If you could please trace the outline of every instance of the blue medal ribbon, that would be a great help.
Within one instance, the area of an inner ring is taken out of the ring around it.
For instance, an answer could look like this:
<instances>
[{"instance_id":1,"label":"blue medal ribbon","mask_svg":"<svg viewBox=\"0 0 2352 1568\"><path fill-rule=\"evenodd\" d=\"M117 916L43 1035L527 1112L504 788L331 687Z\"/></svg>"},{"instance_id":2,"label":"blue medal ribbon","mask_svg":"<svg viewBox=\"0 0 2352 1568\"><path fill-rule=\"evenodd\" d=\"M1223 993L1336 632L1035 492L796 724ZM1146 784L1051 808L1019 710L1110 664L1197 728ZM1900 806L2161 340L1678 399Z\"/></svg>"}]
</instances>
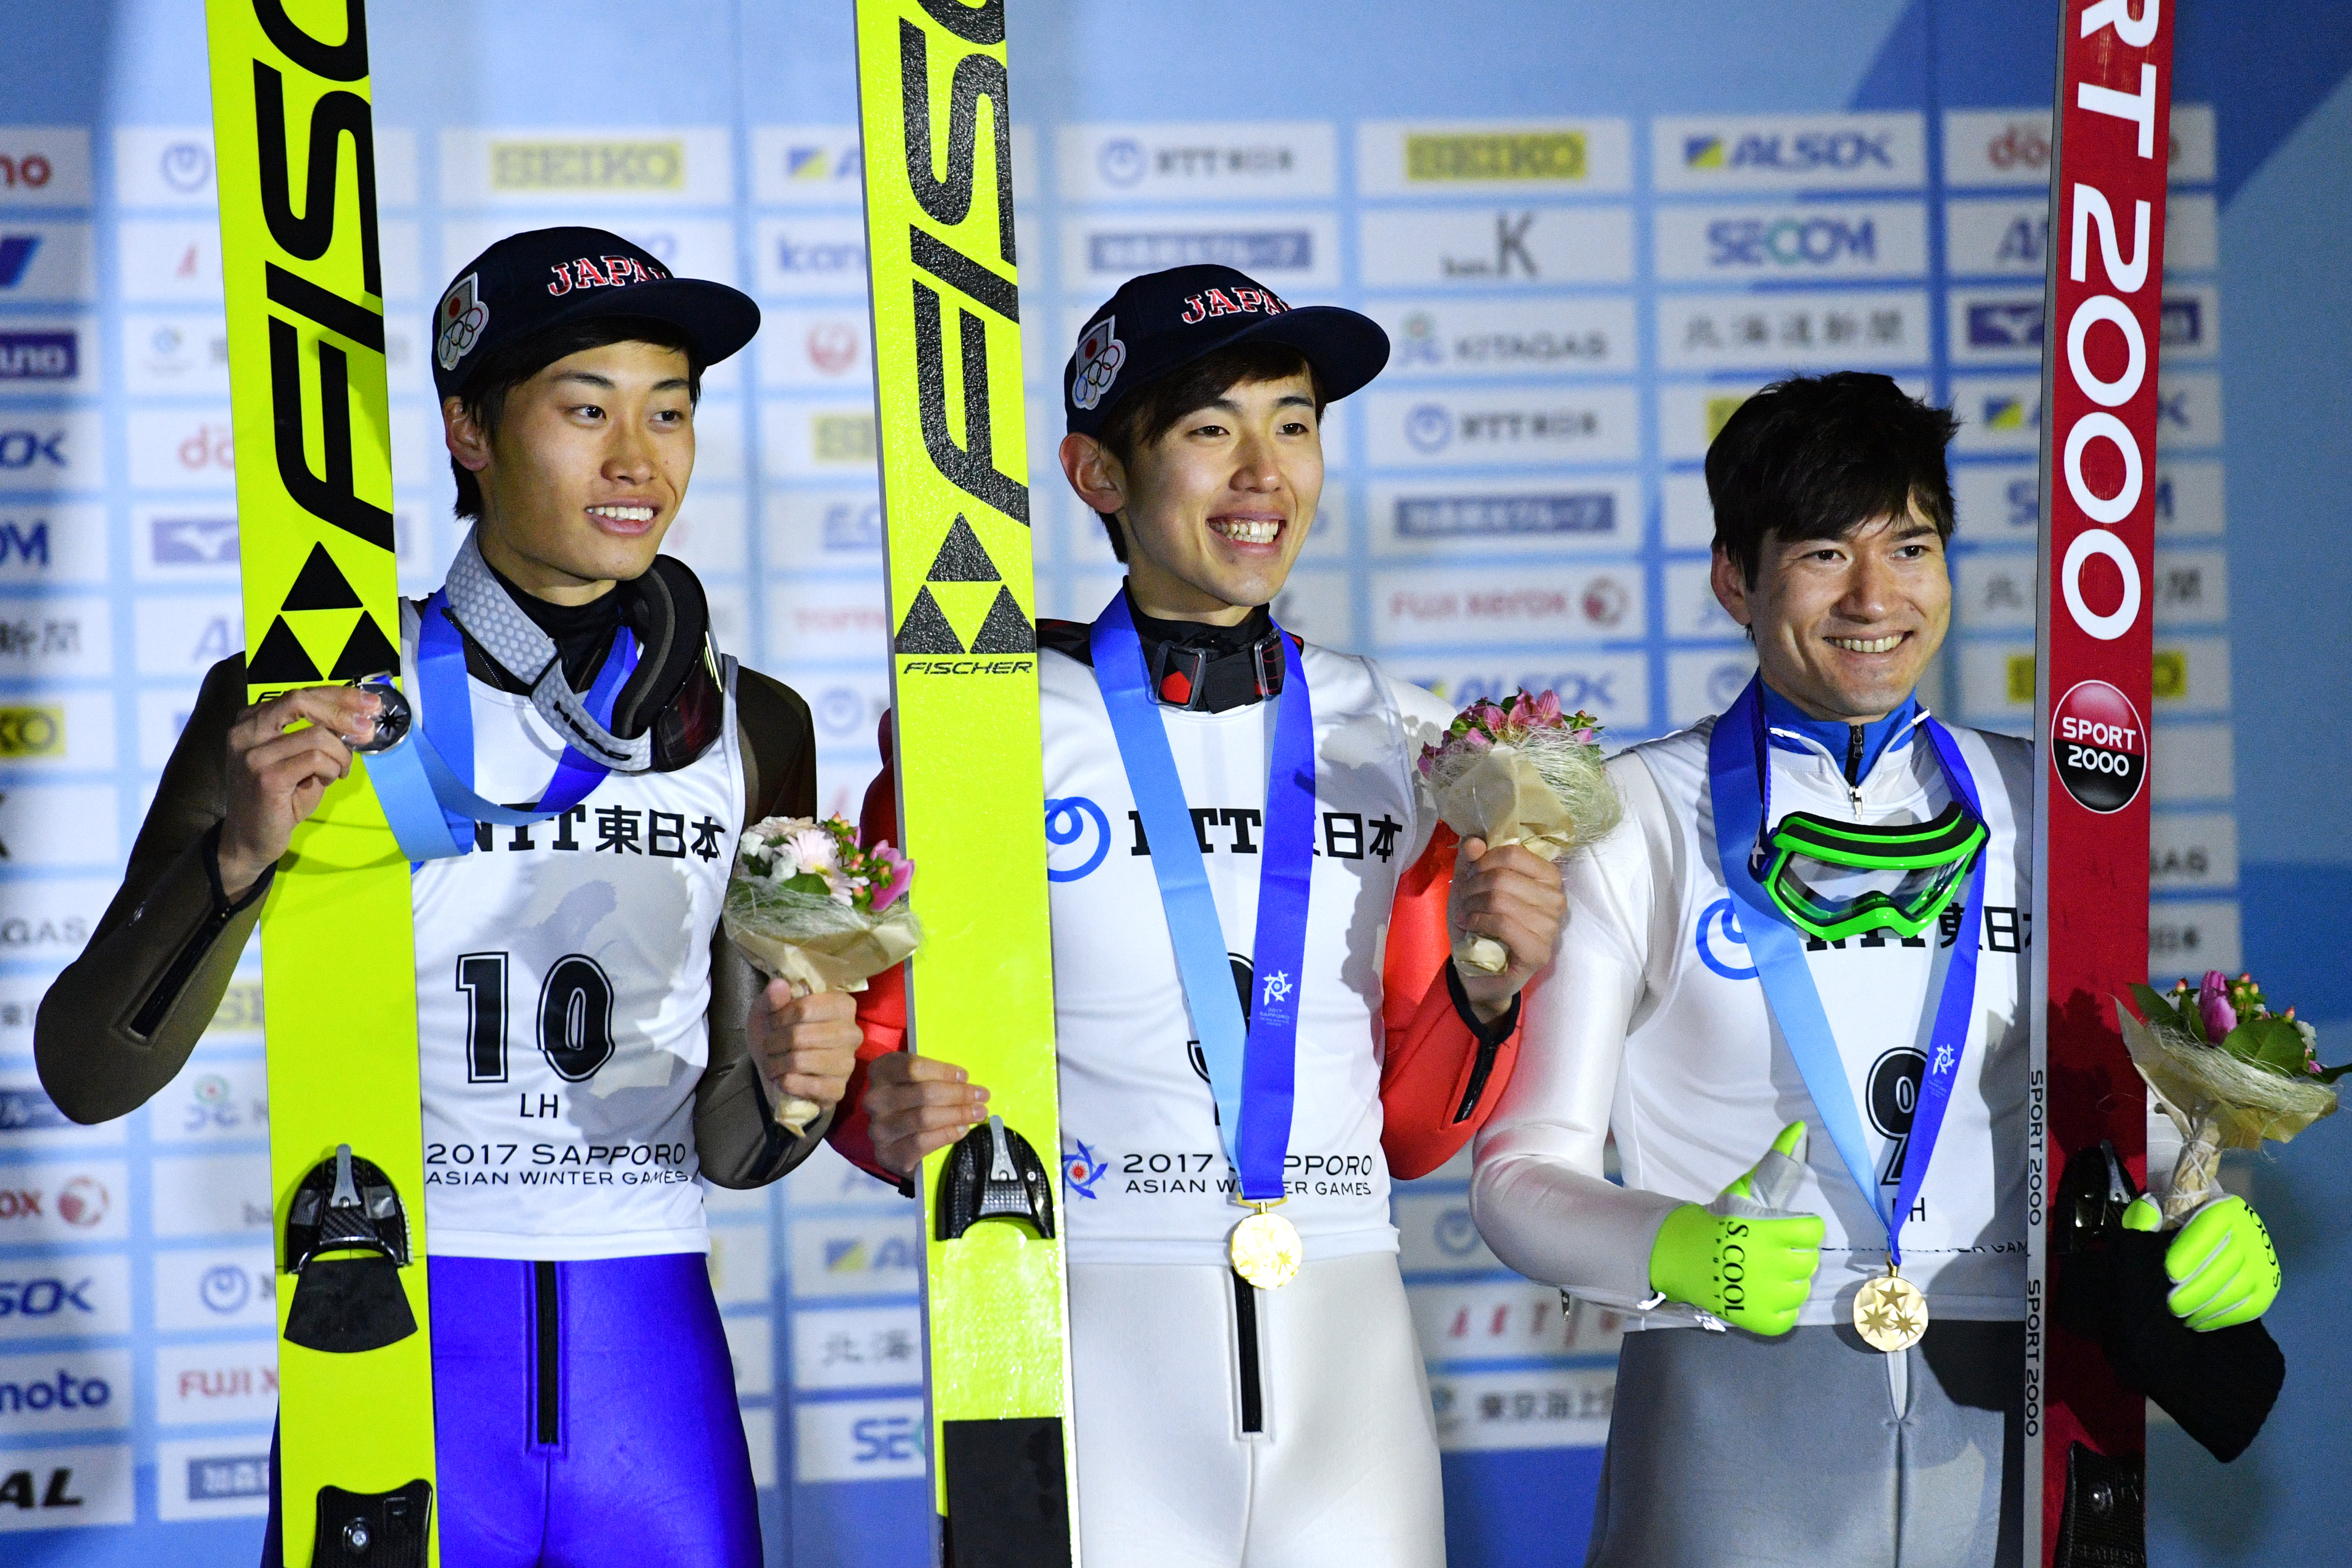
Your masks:
<instances>
[{"instance_id":1,"label":"blue medal ribbon","mask_svg":"<svg viewBox=\"0 0 2352 1568\"><path fill-rule=\"evenodd\" d=\"M1887 1210L1841 1053L1822 1007L1799 929L1784 915L1755 875L1770 810L1769 762L1760 681L1757 676L1717 721L1709 741L1708 777L1720 868L1770 1009L1827 1130L1865 1200L1885 1223L1890 1265L1900 1266L1899 1235L1924 1183L1965 1051L1973 1004L1988 847L1979 851L1969 877L1935 1012L1931 1040L1894 1206ZM1981 818L1982 810L1969 768L1950 731L1931 716L1921 720L1953 794Z\"/></svg>"},{"instance_id":2,"label":"blue medal ribbon","mask_svg":"<svg viewBox=\"0 0 2352 1568\"><path fill-rule=\"evenodd\" d=\"M1295 664L1279 695L1268 774L1253 961L1254 1002L1245 1024L1226 955L1227 947L1189 808L1122 589L1089 630L1094 672L1146 836L1180 975L1217 1105L1220 1134L1246 1202L1281 1200L1295 1092L1296 1049L1314 839L1316 766L1312 711L1305 673L1286 634L1284 651Z\"/></svg>"},{"instance_id":3,"label":"blue medal ribbon","mask_svg":"<svg viewBox=\"0 0 2352 1568\"><path fill-rule=\"evenodd\" d=\"M522 827L562 815L592 793L611 770L567 744L538 803L521 810L488 801L475 792L472 701L461 635L447 611L446 591L437 591L425 604L420 620L418 674L423 703L422 721L392 750L362 758L404 853L415 863L471 852L476 822ZM596 722L608 727L618 695L638 662L639 647L630 628L621 626L583 704Z\"/></svg>"}]
</instances>

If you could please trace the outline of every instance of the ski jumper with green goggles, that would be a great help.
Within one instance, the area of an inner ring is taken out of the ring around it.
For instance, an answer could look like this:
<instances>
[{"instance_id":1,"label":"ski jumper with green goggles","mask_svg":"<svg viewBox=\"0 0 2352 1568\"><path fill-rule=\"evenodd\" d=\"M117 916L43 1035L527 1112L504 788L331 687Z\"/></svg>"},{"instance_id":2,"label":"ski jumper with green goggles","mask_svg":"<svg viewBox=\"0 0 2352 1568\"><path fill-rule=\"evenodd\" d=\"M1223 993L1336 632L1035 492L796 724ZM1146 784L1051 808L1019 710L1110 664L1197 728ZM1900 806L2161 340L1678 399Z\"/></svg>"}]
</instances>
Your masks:
<instances>
[{"instance_id":1,"label":"ski jumper with green goggles","mask_svg":"<svg viewBox=\"0 0 2352 1568\"><path fill-rule=\"evenodd\" d=\"M1724 715L1612 760L1626 825L1562 869L1569 910L1553 969L1530 999L1523 1060L1477 1145L1473 1211L1489 1245L1521 1273L1632 1314L1589 1563L1628 1568L1687 1562L1991 1563L2001 1557L2005 1422L2015 1420L2024 1295L2027 974L2032 758L2024 742L1939 724L1912 701L1865 727L1816 721L1758 682ZM1753 1168L1762 1192L1751 1214L1821 1217L1820 1260L1784 1333L1639 1332L1742 1325L1657 1289L1653 1258L1675 1211L1710 1204ZM1936 1327L1935 1352L1871 1349L1855 1333L1854 1298L1887 1275L1892 1245ZM1602 1175L1603 1145L1614 1133L1622 1185ZM1695 1488L1728 1506L1694 1509Z\"/></svg>"}]
</instances>

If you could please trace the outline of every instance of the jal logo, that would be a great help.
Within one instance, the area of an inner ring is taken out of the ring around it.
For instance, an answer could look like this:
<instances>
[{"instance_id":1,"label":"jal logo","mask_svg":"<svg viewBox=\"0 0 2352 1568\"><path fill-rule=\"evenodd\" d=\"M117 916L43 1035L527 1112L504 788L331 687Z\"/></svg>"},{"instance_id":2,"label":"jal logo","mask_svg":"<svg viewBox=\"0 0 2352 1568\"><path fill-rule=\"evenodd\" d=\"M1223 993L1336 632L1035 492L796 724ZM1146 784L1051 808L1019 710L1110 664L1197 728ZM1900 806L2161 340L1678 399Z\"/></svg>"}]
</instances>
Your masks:
<instances>
[{"instance_id":1,"label":"jal logo","mask_svg":"<svg viewBox=\"0 0 2352 1568\"><path fill-rule=\"evenodd\" d=\"M1141 144L1132 138L1117 138L1104 143L1097 155L1097 167L1105 182L1117 186L1127 187L1139 183L1148 171L1150 162Z\"/></svg>"},{"instance_id":2,"label":"jal logo","mask_svg":"<svg viewBox=\"0 0 2352 1568\"><path fill-rule=\"evenodd\" d=\"M1076 1196L1091 1200L1097 1199L1099 1196L1094 1189L1107 1169L1107 1165L1084 1141L1072 1138L1072 1147L1064 1151L1062 1158L1062 1172L1066 1188Z\"/></svg>"},{"instance_id":3,"label":"jal logo","mask_svg":"<svg viewBox=\"0 0 2352 1568\"><path fill-rule=\"evenodd\" d=\"M1872 134L1857 131L1802 132L1790 137L1775 133L1751 133L1730 139L1709 134L1685 138L1684 166L1696 170L1761 169L1779 172L1851 171L1866 168L1894 169L1887 133Z\"/></svg>"},{"instance_id":4,"label":"jal logo","mask_svg":"<svg viewBox=\"0 0 2352 1568\"><path fill-rule=\"evenodd\" d=\"M219 517L172 517L152 518L150 527L152 559L155 564L203 566L234 564L238 560L238 523L235 516Z\"/></svg>"},{"instance_id":5,"label":"jal logo","mask_svg":"<svg viewBox=\"0 0 2352 1568\"><path fill-rule=\"evenodd\" d=\"M37 235L0 233L0 290L12 289L18 286L26 274L42 242L42 236Z\"/></svg>"},{"instance_id":6,"label":"jal logo","mask_svg":"<svg viewBox=\"0 0 2352 1568\"><path fill-rule=\"evenodd\" d=\"M1725 978L1737 981L1757 977L1759 971L1751 960L1732 900L1727 897L1715 901L1701 913L1695 930L1695 947L1697 956L1709 970Z\"/></svg>"},{"instance_id":7,"label":"jal logo","mask_svg":"<svg viewBox=\"0 0 2352 1568\"><path fill-rule=\"evenodd\" d=\"M1109 822L1101 806L1084 796L1048 799L1045 803L1049 882L1063 883L1081 880L1099 869L1108 854L1110 842Z\"/></svg>"},{"instance_id":8,"label":"jal logo","mask_svg":"<svg viewBox=\"0 0 2352 1568\"><path fill-rule=\"evenodd\" d=\"M0 331L0 382L62 382L75 380L79 374L79 334L70 330L47 331Z\"/></svg>"},{"instance_id":9,"label":"jal logo","mask_svg":"<svg viewBox=\"0 0 2352 1568\"><path fill-rule=\"evenodd\" d=\"M2103 681L2084 681L2069 689L2052 712L2052 764L2068 794L2084 809L2103 815L2121 810L2136 799L2147 773L2148 740L2146 726L2135 705L2117 688Z\"/></svg>"},{"instance_id":10,"label":"jal logo","mask_svg":"<svg viewBox=\"0 0 2352 1568\"><path fill-rule=\"evenodd\" d=\"M2044 308L2041 300L2017 301L1969 302L1966 307L1967 334L1970 347L1981 349L2022 349L2039 351L2044 338Z\"/></svg>"},{"instance_id":11,"label":"jal logo","mask_svg":"<svg viewBox=\"0 0 2352 1568\"><path fill-rule=\"evenodd\" d=\"M845 322L827 321L812 326L805 338L804 345L810 362L821 374L831 376L842 375L859 361L862 339L856 328Z\"/></svg>"},{"instance_id":12,"label":"jal logo","mask_svg":"<svg viewBox=\"0 0 2352 1568\"><path fill-rule=\"evenodd\" d=\"M200 142L180 141L165 147L159 158L159 172L165 183L172 189L184 194L192 194L203 189L213 178L214 162L211 151Z\"/></svg>"},{"instance_id":13,"label":"jal logo","mask_svg":"<svg viewBox=\"0 0 2352 1568\"><path fill-rule=\"evenodd\" d=\"M1819 268L1847 261L1874 262L1878 254L1874 222L1867 217L1856 222L1828 216L1771 218L1718 219L1708 225L1709 266L1720 268Z\"/></svg>"},{"instance_id":14,"label":"jal logo","mask_svg":"<svg viewBox=\"0 0 2352 1568\"><path fill-rule=\"evenodd\" d=\"M68 428L45 423L0 429L0 474L45 474L71 468L75 464L68 445Z\"/></svg>"}]
</instances>

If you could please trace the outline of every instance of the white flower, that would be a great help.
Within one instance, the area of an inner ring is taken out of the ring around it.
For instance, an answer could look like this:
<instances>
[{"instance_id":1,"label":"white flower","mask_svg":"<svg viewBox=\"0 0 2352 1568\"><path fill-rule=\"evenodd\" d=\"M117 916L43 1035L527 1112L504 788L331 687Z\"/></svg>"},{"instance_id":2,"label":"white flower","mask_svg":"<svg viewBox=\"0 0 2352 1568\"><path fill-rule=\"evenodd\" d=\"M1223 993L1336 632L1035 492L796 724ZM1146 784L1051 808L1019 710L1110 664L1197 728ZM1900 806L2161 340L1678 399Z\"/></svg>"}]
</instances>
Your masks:
<instances>
[{"instance_id":1,"label":"white flower","mask_svg":"<svg viewBox=\"0 0 2352 1568\"><path fill-rule=\"evenodd\" d=\"M837 845L830 834L816 827L799 829L789 835L782 846L795 862L794 872L786 874L797 874L802 871L812 871L825 874L829 884L834 883L840 865Z\"/></svg>"}]
</instances>

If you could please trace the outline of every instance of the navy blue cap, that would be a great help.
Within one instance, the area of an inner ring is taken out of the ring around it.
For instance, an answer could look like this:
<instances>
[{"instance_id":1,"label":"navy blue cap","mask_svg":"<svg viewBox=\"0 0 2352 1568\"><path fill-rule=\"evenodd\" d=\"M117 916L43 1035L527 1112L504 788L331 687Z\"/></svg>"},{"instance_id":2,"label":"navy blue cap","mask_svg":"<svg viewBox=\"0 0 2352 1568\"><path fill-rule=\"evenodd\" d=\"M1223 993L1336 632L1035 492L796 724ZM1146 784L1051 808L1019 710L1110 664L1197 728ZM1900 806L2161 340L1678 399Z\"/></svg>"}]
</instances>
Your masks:
<instances>
[{"instance_id":1,"label":"navy blue cap","mask_svg":"<svg viewBox=\"0 0 2352 1568\"><path fill-rule=\"evenodd\" d=\"M1118 404L1133 391L1218 350L1244 342L1267 342L1297 348L1311 364L1327 400L1342 398L1368 384L1388 362L1390 340L1380 325L1356 311L1325 305L1295 308L1238 270L1220 265L1192 265L1148 274L1129 280L1089 319L1066 368L1063 385L1068 431L1090 435L1099 434Z\"/></svg>"},{"instance_id":2,"label":"navy blue cap","mask_svg":"<svg viewBox=\"0 0 2352 1568\"><path fill-rule=\"evenodd\" d=\"M761 311L748 295L713 281L677 278L646 249L602 228L569 226L526 231L496 242L459 270L435 309L432 337L436 386L442 398L457 395L491 349L553 326L604 316L646 317L673 326L687 337L703 366L725 360L744 346L758 330Z\"/></svg>"}]
</instances>

